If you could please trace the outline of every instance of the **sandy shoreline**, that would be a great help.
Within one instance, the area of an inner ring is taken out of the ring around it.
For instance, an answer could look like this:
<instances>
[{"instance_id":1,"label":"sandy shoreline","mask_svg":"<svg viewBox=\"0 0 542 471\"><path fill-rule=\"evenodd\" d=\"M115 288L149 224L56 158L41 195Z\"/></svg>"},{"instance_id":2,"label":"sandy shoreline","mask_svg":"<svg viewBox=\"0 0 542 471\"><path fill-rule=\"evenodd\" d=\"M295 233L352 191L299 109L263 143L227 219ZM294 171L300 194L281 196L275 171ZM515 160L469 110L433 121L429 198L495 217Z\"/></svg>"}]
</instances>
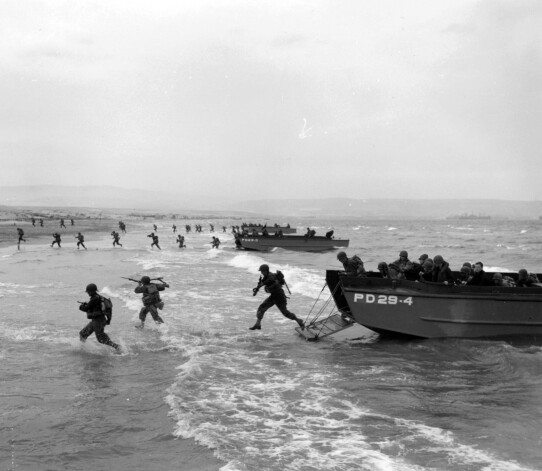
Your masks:
<instances>
[{"instance_id":1,"label":"sandy shoreline","mask_svg":"<svg viewBox=\"0 0 542 471\"><path fill-rule=\"evenodd\" d=\"M113 230L120 232L119 221L124 220L129 230L130 223L127 217L128 210L124 212L89 208L71 208L67 209L51 208L42 208L34 209L1 207L0 212L0 247L4 247L17 244L19 236L16 228L21 228L24 232L24 237L29 245L46 242L51 243L53 239L52 234L57 232L61 235L62 243L71 244L77 244L76 234L80 231L84 236L86 242L109 236ZM60 221L63 217L65 228L60 226ZM43 228L38 222L43 218ZM35 225L32 224L32 218L35 218ZM72 217L74 225L70 224Z\"/></svg>"},{"instance_id":2,"label":"sandy shoreline","mask_svg":"<svg viewBox=\"0 0 542 471\"><path fill-rule=\"evenodd\" d=\"M118 225L118 220L106 219L97 220L90 219L74 220L73 227L69 221L65 221L66 228L61 228L58 221L44 221L44 227L40 227L38 223L34 227L30 222L22 221L0 221L0 247L5 247L11 245L17 245L18 239L17 227L23 229L26 244L30 245L47 242L51 243L53 240L52 234L57 232L61 235L62 243L70 243L76 244L77 240L75 237L79 231L84 235L86 241L92 241L108 235L114 230L120 232Z\"/></svg>"}]
</instances>

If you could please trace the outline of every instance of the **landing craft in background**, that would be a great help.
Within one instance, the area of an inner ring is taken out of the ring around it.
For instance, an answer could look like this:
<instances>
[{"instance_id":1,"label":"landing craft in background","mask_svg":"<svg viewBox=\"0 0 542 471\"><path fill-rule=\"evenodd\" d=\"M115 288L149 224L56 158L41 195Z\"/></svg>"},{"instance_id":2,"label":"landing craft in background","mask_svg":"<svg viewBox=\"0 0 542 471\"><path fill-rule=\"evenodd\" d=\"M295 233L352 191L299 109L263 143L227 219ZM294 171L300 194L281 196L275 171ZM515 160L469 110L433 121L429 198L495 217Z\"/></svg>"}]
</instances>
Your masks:
<instances>
[{"instance_id":1,"label":"landing craft in background","mask_svg":"<svg viewBox=\"0 0 542 471\"><path fill-rule=\"evenodd\" d=\"M319 252L331 250L338 248L346 248L349 244L349 239L336 239L320 236L307 237L298 235L286 235L282 237L276 237L272 236L268 237L256 236L237 237L236 242L237 248L246 250L261 251L269 251L275 248L280 248L288 250L299 251Z\"/></svg>"}]
</instances>

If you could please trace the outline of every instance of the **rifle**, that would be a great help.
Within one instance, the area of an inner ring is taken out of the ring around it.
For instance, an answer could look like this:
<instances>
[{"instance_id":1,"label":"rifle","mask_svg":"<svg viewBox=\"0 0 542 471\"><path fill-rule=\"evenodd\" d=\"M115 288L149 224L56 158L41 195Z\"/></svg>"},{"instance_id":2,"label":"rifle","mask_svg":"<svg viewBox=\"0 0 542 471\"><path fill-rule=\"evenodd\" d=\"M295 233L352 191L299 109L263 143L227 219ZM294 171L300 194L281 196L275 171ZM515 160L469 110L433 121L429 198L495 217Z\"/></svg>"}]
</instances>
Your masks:
<instances>
[{"instance_id":1,"label":"rifle","mask_svg":"<svg viewBox=\"0 0 542 471\"><path fill-rule=\"evenodd\" d=\"M285 280L284 282L285 287L286 285L287 290L290 295L292 294Z\"/></svg>"},{"instance_id":2,"label":"rifle","mask_svg":"<svg viewBox=\"0 0 542 471\"><path fill-rule=\"evenodd\" d=\"M127 277L122 277L120 278L126 279L133 282L140 283L142 281ZM152 278L151 281L153 281L157 280L163 283L166 283L163 280L164 277L155 277L157 278Z\"/></svg>"},{"instance_id":3,"label":"rifle","mask_svg":"<svg viewBox=\"0 0 542 471\"><path fill-rule=\"evenodd\" d=\"M253 296L257 296L256 295L261 287L262 286L261 281L262 283L262 278L260 275L259 281L257 287L253 288Z\"/></svg>"},{"instance_id":4,"label":"rifle","mask_svg":"<svg viewBox=\"0 0 542 471\"><path fill-rule=\"evenodd\" d=\"M122 277L120 278L126 279L133 282L140 283L140 280L138 280L126 277Z\"/></svg>"}]
</instances>

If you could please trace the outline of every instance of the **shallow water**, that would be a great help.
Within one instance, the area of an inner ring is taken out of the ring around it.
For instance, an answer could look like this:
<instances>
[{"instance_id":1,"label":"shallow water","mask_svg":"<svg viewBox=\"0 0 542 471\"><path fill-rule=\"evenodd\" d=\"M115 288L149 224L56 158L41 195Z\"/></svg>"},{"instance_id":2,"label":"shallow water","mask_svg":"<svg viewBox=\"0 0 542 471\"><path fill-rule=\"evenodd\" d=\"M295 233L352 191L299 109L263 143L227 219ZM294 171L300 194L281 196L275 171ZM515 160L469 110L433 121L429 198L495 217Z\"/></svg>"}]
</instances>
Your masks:
<instances>
[{"instance_id":1,"label":"shallow water","mask_svg":"<svg viewBox=\"0 0 542 471\"><path fill-rule=\"evenodd\" d=\"M290 252L252 253L234 251L231 235L220 233L222 249L210 249L210 233L186 235L187 249L176 248L170 222L158 227L162 251L151 250L146 227L131 227L122 239L123 249L112 249L109 238L87 244L89 251L77 251L74 243L55 250L39 244L0 249L0 300L3 314L0 324L0 358L2 366L2 424L0 428L0 469L55 469L177 470L200 469L247 470L517 470L542 469L542 346L516 345L500 341L456 340L387 341L359 327L316 343L305 342L294 331L295 324L273 308L265 315L262 332L248 331L264 293L252 298L261 262L284 272L292 293L288 307L300 317L322 306L329 293L324 287L325 268L338 268L334 252L319 254ZM456 269L464 262L482 260L492 269L542 271L540 228L537 221L471 221L453 225L448 221L385 222L322 221L316 231L323 234L332 225L337 237L350 237L349 255L359 254L371 270L382 260L392 262L404 248L415 260L421 253L440 254ZM84 345L78 341L78 331L87 323L76 302L86 300L85 286L92 281L114 301L114 319L107 332L124 350L120 356L90 337ZM139 277L145 274L165 277L172 287L163 294L165 326L148 322L144 332L134 329L140 304L139 296L133 293L134 284L119 277ZM302 232L311 221L288 221Z\"/></svg>"}]
</instances>

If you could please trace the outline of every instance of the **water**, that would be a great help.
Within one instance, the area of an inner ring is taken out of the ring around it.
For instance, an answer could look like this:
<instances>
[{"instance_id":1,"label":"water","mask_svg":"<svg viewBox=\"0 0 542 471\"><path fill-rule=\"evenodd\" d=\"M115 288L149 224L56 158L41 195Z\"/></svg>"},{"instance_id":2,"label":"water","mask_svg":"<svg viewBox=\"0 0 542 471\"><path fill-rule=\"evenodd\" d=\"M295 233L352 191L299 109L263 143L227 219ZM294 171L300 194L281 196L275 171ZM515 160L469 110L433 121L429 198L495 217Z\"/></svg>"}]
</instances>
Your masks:
<instances>
[{"instance_id":1,"label":"water","mask_svg":"<svg viewBox=\"0 0 542 471\"><path fill-rule=\"evenodd\" d=\"M210 248L210 233L186 235L187 249L177 248L169 223L158 225L162 251L150 250L149 227L129 225L122 249L112 249L109 237L87 243L88 251L76 251L75 242L53 250L47 243L0 249L0 346L2 417L0 428L0 470L324 470L540 470L542 461L542 346L515 345L501 341L459 340L388 341L360 328L349 329L341 339L330 337L315 343L303 341L294 331L295 324L273 308L265 314L262 331L248 331L265 293L251 297L262 262L284 272L292 293L288 307L302 318L322 305L330 292L323 290L325 268L339 268L335 252L320 254L290 252L250 253L234 251L231 234L218 234L224 245L218 250ZM351 238L348 255L359 254L370 270L380 261L393 261L404 248L414 260L422 253L441 254L456 270L465 261L483 261L488 269L542 271L542 252L539 221L412 221L319 221L318 234L333 226L336 236ZM91 337L84 345L79 342L78 332L87 322L75 303L86 299L85 286L92 281L114 301L114 317L107 334L124 349L120 356ZM172 287L163 293L165 325L157 326L149 319L144 331L133 329L141 303L133 284L120 276L137 277L144 275L165 277ZM302 230L315 222L301 220L288 222Z\"/></svg>"}]
</instances>

